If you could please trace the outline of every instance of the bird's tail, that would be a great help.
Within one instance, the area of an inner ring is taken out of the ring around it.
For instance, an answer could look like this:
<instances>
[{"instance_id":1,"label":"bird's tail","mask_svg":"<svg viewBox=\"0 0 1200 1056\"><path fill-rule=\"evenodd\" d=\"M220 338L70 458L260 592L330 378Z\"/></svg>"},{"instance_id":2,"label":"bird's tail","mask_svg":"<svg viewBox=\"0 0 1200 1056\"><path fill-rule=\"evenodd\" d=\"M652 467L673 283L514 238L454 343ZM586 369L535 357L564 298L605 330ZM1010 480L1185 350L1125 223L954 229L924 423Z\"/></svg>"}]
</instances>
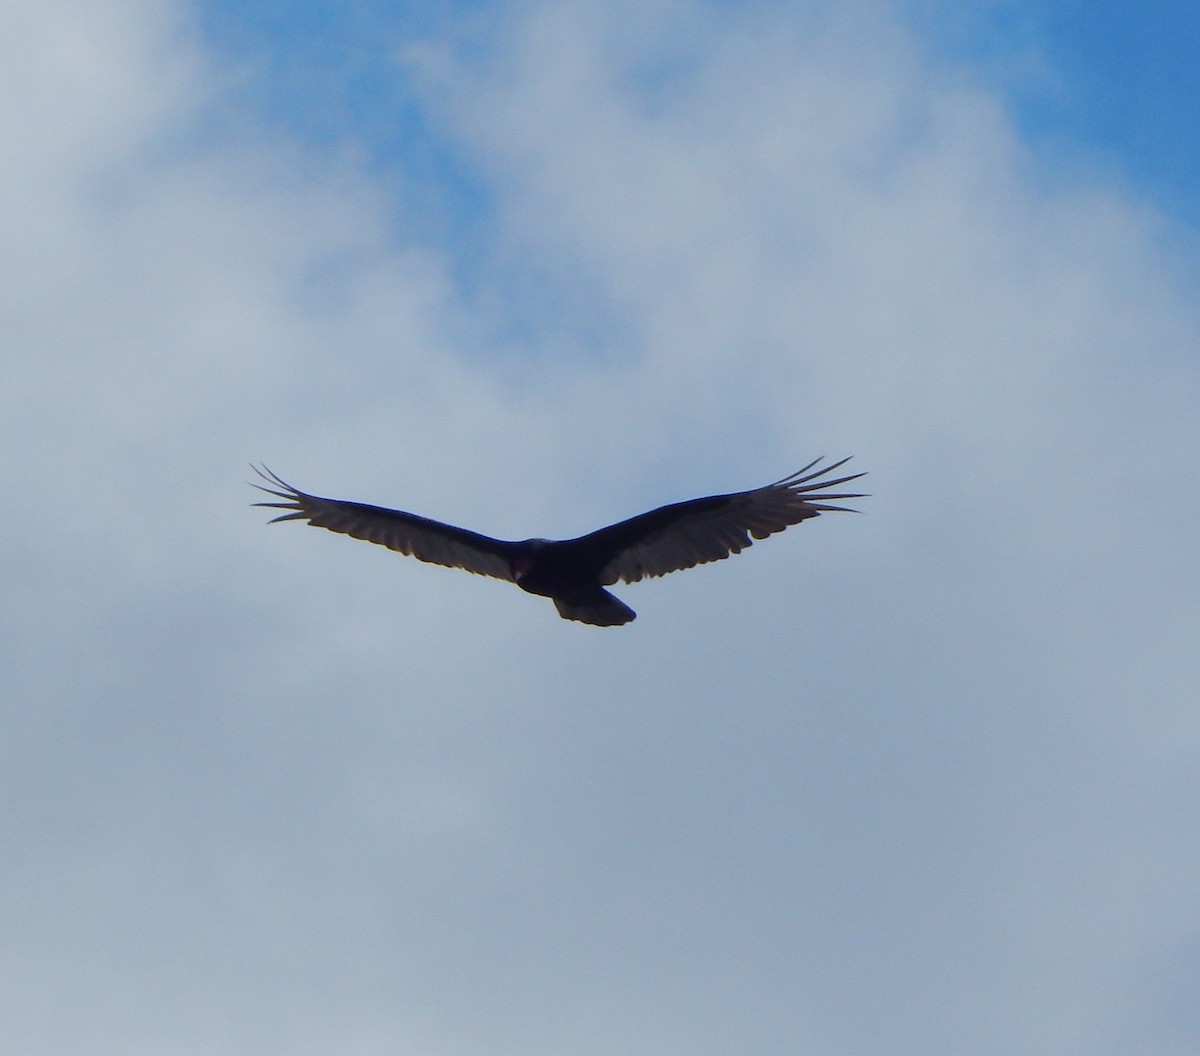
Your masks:
<instances>
[{"instance_id":1,"label":"bird's tail","mask_svg":"<svg viewBox=\"0 0 1200 1056\"><path fill-rule=\"evenodd\" d=\"M559 613L563 618L597 626L617 626L625 624L636 618L636 613L608 591L600 589L585 596L568 599L557 597L553 599Z\"/></svg>"}]
</instances>

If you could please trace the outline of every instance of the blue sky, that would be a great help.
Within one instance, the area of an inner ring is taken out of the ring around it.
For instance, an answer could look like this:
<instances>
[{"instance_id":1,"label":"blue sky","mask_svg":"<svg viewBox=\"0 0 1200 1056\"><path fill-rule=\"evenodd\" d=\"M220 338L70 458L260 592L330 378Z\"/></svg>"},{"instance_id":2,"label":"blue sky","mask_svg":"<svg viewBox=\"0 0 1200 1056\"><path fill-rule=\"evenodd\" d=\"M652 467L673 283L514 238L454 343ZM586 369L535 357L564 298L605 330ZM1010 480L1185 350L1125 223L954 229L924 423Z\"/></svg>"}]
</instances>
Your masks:
<instances>
[{"instance_id":1,"label":"blue sky","mask_svg":"<svg viewBox=\"0 0 1200 1056\"><path fill-rule=\"evenodd\" d=\"M1149 198L1194 222L1200 213L1196 174L1200 164L1200 91L1193 73L1200 42L1200 13L1193 4L1171 0L1135 5L1119 2L1000 0L945 4L934 0L915 0L901 7L901 14L920 34L920 43L931 58L959 64L1005 89L1014 113L1032 140L1087 153L1138 185ZM217 54L254 66L251 96L269 118L318 141L349 139L363 146L375 162L431 174L448 209L472 209L479 187L469 168L405 90L394 61L394 45L438 34L466 35L485 48L488 22L504 18L504 6L473 3L392 4L320 2L304 7L255 1L243 4L207 3L199 6L200 25Z\"/></svg>"},{"instance_id":2,"label":"blue sky","mask_svg":"<svg viewBox=\"0 0 1200 1056\"><path fill-rule=\"evenodd\" d=\"M769 1056L1183 1056L1197 1051L1200 917L1200 649L1200 417L1193 81L1187 74L1187 9L1085 7L535 1L512 7L235 9L153 0L51 0L8 9L0 42L0 320L0 479L8 510L0 526L0 834L0 1048L25 1055L314 1054ZM503 537L570 536L665 502L766 483L824 453L869 471L862 514L821 517L716 565L621 590L639 618L619 631L568 625L540 598L292 523L268 528L247 484L252 460L315 492L408 509Z\"/></svg>"},{"instance_id":3,"label":"blue sky","mask_svg":"<svg viewBox=\"0 0 1200 1056\"><path fill-rule=\"evenodd\" d=\"M1085 3L1072 1L1054 3L1020 2L973 5L982 10L963 27L947 29L947 5L932 5L933 12L924 23L937 46L971 57L997 55L1002 59L1027 50L1041 60L1047 80L1015 93L1013 101L1025 129L1036 140L1063 139L1112 163L1117 172L1135 182L1168 210L1181 210L1194 222L1197 214L1197 108L1200 92L1191 73L1200 43L1200 16L1193 4L1165 2L1132 5L1115 2Z\"/></svg>"}]
</instances>

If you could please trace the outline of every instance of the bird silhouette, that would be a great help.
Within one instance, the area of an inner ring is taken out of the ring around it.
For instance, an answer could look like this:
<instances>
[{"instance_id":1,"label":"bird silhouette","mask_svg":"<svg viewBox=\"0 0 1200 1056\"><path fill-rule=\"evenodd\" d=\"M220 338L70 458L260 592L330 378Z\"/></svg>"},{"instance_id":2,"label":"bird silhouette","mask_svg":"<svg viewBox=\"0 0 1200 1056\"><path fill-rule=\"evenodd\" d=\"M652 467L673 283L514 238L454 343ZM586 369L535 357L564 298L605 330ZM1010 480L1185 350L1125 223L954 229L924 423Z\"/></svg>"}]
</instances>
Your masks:
<instances>
[{"instance_id":1,"label":"bird silhouette","mask_svg":"<svg viewBox=\"0 0 1200 1056\"><path fill-rule=\"evenodd\" d=\"M832 503L865 496L832 490L866 474L858 473L830 479L849 457L818 469L821 458L777 482L752 490L698 498L663 506L574 539L506 541L407 512L362 503L318 497L295 488L266 468L252 467L270 486L253 485L279 501L258 502L253 505L286 511L269 522L296 520L387 547L419 560L513 582L527 592L550 598L563 618L598 626L618 626L634 620L635 612L604 588L620 581L630 583L726 558L770 535L825 512L850 510Z\"/></svg>"}]
</instances>

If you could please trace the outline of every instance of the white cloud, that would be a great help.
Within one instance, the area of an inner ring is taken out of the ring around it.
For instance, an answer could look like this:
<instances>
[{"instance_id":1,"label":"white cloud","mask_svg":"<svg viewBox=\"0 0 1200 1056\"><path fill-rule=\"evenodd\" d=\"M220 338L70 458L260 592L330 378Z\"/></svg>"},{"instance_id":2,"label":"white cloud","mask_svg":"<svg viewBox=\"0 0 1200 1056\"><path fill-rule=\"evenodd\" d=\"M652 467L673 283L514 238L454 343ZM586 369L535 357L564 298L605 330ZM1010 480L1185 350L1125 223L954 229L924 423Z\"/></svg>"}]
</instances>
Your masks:
<instances>
[{"instance_id":1,"label":"white cloud","mask_svg":"<svg viewBox=\"0 0 1200 1056\"><path fill-rule=\"evenodd\" d=\"M6 33L2 94L24 130L3 145L4 486L5 682L5 990L16 997L4 1032L24 1052L562 1052L1083 1053L1188 1051L1198 1024L1177 1010L1178 978L1193 978L1197 633L1194 297L1167 250L1172 225L1113 188L1053 178L969 71L933 71L884 8L720 11L689 5L532 5L495 23L488 47L423 49L428 105L478 166L498 205L478 298L456 290L446 250L407 241L386 187L342 157L320 158L227 109L226 78L168 7L111 4L102 24L66 0ZM518 592L291 526L262 529L240 466L259 458L308 489L408 507L504 535L575 533L653 502L763 482L814 456L855 451L871 474L865 517L826 518L722 565L622 592L643 617L625 632L585 632Z\"/></svg>"}]
</instances>

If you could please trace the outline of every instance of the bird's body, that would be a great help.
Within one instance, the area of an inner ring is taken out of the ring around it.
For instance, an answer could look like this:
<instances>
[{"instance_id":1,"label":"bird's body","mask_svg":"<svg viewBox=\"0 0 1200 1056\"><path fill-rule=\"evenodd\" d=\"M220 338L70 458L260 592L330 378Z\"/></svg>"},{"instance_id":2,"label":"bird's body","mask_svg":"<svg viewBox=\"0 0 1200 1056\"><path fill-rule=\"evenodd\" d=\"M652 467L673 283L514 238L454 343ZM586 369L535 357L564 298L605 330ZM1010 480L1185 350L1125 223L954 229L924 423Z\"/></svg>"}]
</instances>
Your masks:
<instances>
[{"instance_id":1,"label":"bird's body","mask_svg":"<svg viewBox=\"0 0 1200 1056\"><path fill-rule=\"evenodd\" d=\"M282 501L255 504L287 511L273 520L297 520L379 544L424 561L514 582L529 593L552 598L562 618L602 626L622 625L636 618L633 610L603 588L619 581L632 582L728 557L767 536L822 512L847 510L830 502L863 496L827 491L864 474L827 479L847 458L815 471L818 460L774 484L752 490L673 503L571 540L501 540L399 510L313 496L296 489L267 470L256 470L272 487L255 486Z\"/></svg>"}]
</instances>

